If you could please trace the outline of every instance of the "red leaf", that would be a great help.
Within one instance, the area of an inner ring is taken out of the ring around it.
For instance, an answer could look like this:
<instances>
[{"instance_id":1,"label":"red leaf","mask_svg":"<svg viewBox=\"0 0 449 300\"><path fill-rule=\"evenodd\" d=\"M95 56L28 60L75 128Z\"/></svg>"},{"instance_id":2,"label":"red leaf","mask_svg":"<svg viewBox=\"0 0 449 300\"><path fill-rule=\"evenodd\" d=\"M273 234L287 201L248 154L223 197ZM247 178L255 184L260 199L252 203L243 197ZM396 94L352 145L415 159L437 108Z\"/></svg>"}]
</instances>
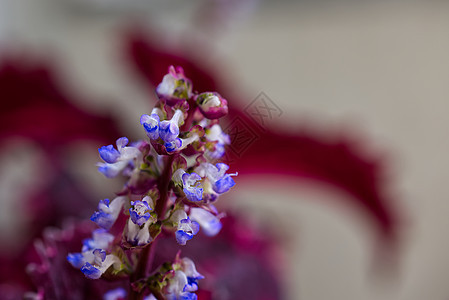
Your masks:
<instances>
[{"instance_id":1,"label":"red leaf","mask_svg":"<svg viewBox=\"0 0 449 300\"><path fill-rule=\"evenodd\" d=\"M0 68L0 141L13 136L20 136L32 139L43 146L52 147L58 147L77 139L89 139L112 142L119 134L114 122L108 117L97 116L82 110L75 106L73 99L63 92L60 86L55 80L52 73L48 67L35 64L27 64L17 59L3 59Z\"/></svg>"},{"instance_id":2,"label":"red leaf","mask_svg":"<svg viewBox=\"0 0 449 300\"><path fill-rule=\"evenodd\" d=\"M368 214L374 219L384 238L392 241L395 237L397 227L396 218L390 205L390 200L382 194L383 184L379 177L381 170L380 162L368 159L350 142L344 140L329 142L324 138L313 133L300 130L293 134L283 133L268 129L262 133L258 133L258 137L233 163L233 169L238 170L240 176L268 173L287 175L301 180L305 178L311 178L337 186L352 195L356 205L363 207ZM145 79L154 86L158 84L170 65L182 66L187 77L191 79L195 90L200 92L219 90L220 84L215 80L216 76L211 71L219 70L218 66L206 69L184 56L170 49L163 49L154 45L150 39L136 31L129 36L127 48L131 61ZM249 124L253 124L249 117L239 109L237 99L229 99L229 121L238 118ZM206 59L208 54L202 53Z\"/></svg>"}]
</instances>

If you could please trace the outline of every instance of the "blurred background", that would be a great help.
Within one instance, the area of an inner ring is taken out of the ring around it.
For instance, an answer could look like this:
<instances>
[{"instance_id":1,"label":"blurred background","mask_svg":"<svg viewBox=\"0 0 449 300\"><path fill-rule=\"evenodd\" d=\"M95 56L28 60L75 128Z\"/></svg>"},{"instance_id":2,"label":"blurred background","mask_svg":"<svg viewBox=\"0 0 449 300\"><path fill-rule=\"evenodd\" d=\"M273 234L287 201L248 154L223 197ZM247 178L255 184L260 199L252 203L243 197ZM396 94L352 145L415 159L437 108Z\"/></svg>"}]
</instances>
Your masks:
<instances>
[{"instance_id":1,"label":"blurred background","mask_svg":"<svg viewBox=\"0 0 449 300\"><path fill-rule=\"evenodd\" d=\"M280 238L283 268L280 276L286 299L324 300L375 299L421 300L426 299L449 299L449 238L447 234L449 205L449 159L447 155L449 148L449 83L449 1L301 1L211 0L207 1L113 0L0 0L0 65L18 65L21 70L37 65L48 67L70 103L85 114L101 116L105 123L96 132L84 131L95 137L88 142L76 142L57 152L65 166L49 167L51 158L45 154L55 149L48 141L41 143L41 132L30 139L24 133L7 132L14 115L8 110L16 104L13 112L21 116L19 127L25 123L38 131L41 121L35 123L34 112L20 113L24 107L0 91L3 114L0 180L0 234L7 254L23 246L29 238L27 207L21 203L24 197L47 187L54 181L56 169L63 169L68 180L76 180L79 188L55 191L55 199L72 198L73 208L80 195L89 194L92 205L111 192L109 182L96 173L97 147L113 141L115 132L122 132L134 139L145 137L138 121L141 114L148 113L155 102L154 87L137 72L127 49L130 36L144 37L151 44L184 55L210 73L221 83L221 94L242 111L252 105L261 92L279 109L255 135L263 139L265 126L281 133L295 133L298 128L326 144L341 139L347 140L352 151L370 159L382 167L373 175L378 184L372 189L388 203L382 202L394 215L394 245L385 245L372 218L355 203L362 201L341 186L306 176L300 179L279 175L242 176L232 194L221 202L221 207L242 213L253 223ZM65 212L78 216L89 216L91 208ZM72 125L81 119L59 119ZM287 154L282 161L288 164L289 158ZM114 120L114 126L108 126L108 120Z\"/></svg>"}]
</instances>

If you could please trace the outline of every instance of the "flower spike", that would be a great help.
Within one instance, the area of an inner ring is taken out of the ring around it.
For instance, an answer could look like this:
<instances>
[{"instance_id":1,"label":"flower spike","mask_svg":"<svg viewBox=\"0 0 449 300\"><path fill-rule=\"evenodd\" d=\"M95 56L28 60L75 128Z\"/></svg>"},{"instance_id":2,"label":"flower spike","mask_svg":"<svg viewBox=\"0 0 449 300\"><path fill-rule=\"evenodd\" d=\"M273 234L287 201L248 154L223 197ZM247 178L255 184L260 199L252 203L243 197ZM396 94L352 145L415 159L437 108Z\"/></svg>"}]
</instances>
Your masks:
<instances>
[{"instance_id":1,"label":"flower spike","mask_svg":"<svg viewBox=\"0 0 449 300\"><path fill-rule=\"evenodd\" d=\"M230 144L230 138L220 127L217 120L228 112L227 101L216 92L192 93L192 85L181 68L171 66L156 90L160 101L149 114L141 114L140 121L148 139L129 144L127 137L118 138L115 146L107 145L98 149L102 162L97 164L99 171L109 178L115 177L120 174L127 177L127 182L113 200L105 199L99 201L97 209L90 218L100 228L93 231L91 237L84 240L79 253L69 253L66 258L71 265L79 270L89 279L108 279L124 282L125 277L129 279L129 286L125 289L118 287L104 294L105 300L117 300L121 298L140 299L197 300L198 281L204 278L197 270L193 261L188 258L181 258L179 253L171 262L167 262L152 270L147 266L152 264L153 255L158 243L154 243L160 235L171 234L179 245L185 245L202 229L206 236L217 235L222 227L220 220L221 216L212 204L222 194L230 190L235 184L233 177L238 174L227 174L228 166L222 163L213 164L225 154L225 145Z\"/></svg>"}]
</instances>

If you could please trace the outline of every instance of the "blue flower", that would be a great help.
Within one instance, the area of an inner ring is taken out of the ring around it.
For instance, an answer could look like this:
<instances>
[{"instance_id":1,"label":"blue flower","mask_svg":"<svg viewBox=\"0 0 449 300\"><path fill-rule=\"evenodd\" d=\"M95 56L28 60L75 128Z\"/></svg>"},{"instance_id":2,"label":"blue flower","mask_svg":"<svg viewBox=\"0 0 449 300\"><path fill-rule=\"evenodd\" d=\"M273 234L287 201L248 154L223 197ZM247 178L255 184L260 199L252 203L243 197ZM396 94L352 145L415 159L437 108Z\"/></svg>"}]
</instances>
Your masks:
<instances>
[{"instance_id":1,"label":"blue flower","mask_svg":"<svg viewBox=\"0 0 449 300\"><path fill-rule=\"evenodd\" d=\"M113 300L126 299L127 293L128 292L124 289L120 287L109 291L103 295L103 300Z\"/></svg>"},{"instance_id":2,"label":"blue flower","mask_svg":"<svg viewBox=\"0 0 449 300\"><path fill-rule=\"evenodd\" d=\"M193 292L198 290L198 280L204 279L204 276L197 272L194 262L190 259L186 257L183 257L181 261L183 271L185 274L187 278L188 282L186 286L184 287L184 291Z\"/></svg>"},{"instance_id":3,"label":"blue flower","mask_svg":"<svg viewBox=\"0 0 449 300\"><path fill-rule=\"evenodd\" d=\"M112 254L106 255L105 251L101 249L95 249L92 253L91 257L87 259L89 260L81 267L81 270L87 278L96 279L100 278L103 273L110 267L113 265L115 265L117 269L121 264L119 258Z\"/></svg>"},{"instance_id":4,"label":"blue flower","mask_svg":"<svg viewBox=\"0 0 449 300\"><path fill-rule=\"evenodd\" d=\"M153 239L150 234L149 229L149 225L153 224L152 223L152 219L150 219L144 223L142 228L138 225L133 222L131 218L128 219L127 227L125 235L128 243L134 246L144 246L150 243Z\"/></svg>"},{"instance_id":5,"label":"blue flower","mask_svg":"<svg viewBox=\"0 0 449 300\"><path fill-rule=\"evenodd\" d=\"M178 125L173 122L165 120L161 122L160 129L160 136L166 143L174 141L178 136L179 134L179 129Z\"/></svg>"},{"instance_id":6,"label":"blue flower","mask_svg":"<svg viewBox=\"0 0 449 300\"><path fill-rule=\"evenodd\" d=\"M106 255L106 251L102 249L96 249L92 252L94 256L94 262L96 265L100 265L105 261Z\"/></svg>"},{"instance_id":7,"label":"blue flower","mask_svg":"<svg viewBox=\"0 0 449 300\"><path fill-rule=\"evenodd\" d=\"M196 300L197 298L196 294L192 293L189 291L185 290L185 289L188 284L188 279L186 275L183 271L179 270L176 270L173 278L169 280L169 281L168 285L166 289L167 293L165 296L166 296L167 300Z\"/></svg>"},{"instance_id":8,"label":"blue flower","mask_svg":"<svg viewBox=\"0 0 449 300\"><path fill-rule=\"evenodd\" d=\"M67 257L68 262L74 267L76 268L80 268L84 265L85 261L84 256L80 253L69 253Z\"/></svg>"},{"instance_id":9,"label":"blue flower","mask_svg":"<svg viewBox=\"0 0 449 300\"><path fill-rule=\"evenodd\" d=\"M188 200L195 202L202 201L203 189L201 185L201 179L202 179L198 174L194 173L188 174L190 173L184 173L181 178L182 178L183 190Z\"/></svg>"},{"instance_id":10,"label":"blue flower","mask_svg":"<svg viewBox=\"0 0 449 300\"><path fill-rule=\"evenodd\" d=\"M225 173L229 168L229 166L223 163L217 163L216 167L218 171L215 175L214 177L215 181L213 181L213 187L214 191L220 194L227 192L229 189L235 185L235 183L231 176L236 176L233 174L225 174Z\"/></svg>"},{"instance_id":11,"label":"blue flower","mask_svg":"<svg viewBox=\"0 0 449 300\"><path fill-rule=\"evenodd\" d=\"M143 125L147 135L150 139L155 140L159 138L160 118L159 114L162 115L162 111L158 108L154 108L150 116L145 114L141 116L140 121L141 125Z\"/></svg>"},{"instance_id":12,"label":"blue flower","mask_svg":"<svg viewBox=\"0 0 449 300\"><path fill-rule=\"evenodd\" d=\"M104 163L98 163L97 165L99 172L103 173L106 177L111 178L116 176L122 171L135 159L141 154L140 150L138 148L130 146L125 146L128 144L128 140L125 136L116 140L117 150L111 145L101 147L99 150L100 157L104 160Z\"/></svg>"},{"instance_id":13,"label":"blue flower","mask_svg":"<svg viewBox=\"0 0 449 300\"><path fill-rule=\"evenodd\" d=\"M154 203L150 196L146 196L140 201L135 201L131 202L132 206L129 211L130 213L130 217L128 221L125 233L126 239L128 243L134 246L143 246L151 242L153 239L150 234L149 229L150 225L155 222L155 219L152 217L150 212L154 209Z\"/></svg>"},{"instance_id":14,"label":"blue flower","mask_svg":"<svg viewBox=\"0 0 449 300\"><path fill-rule=\"evenodd\" d=\"M219 218L211 213L201 208L191 208L190 215L191 219L199 224L203 231L207 236L214 236L219 233L222 227L222 225Z\"/></svg>"},{"instance_id":15,"label":"blue flower","mask_svg":"<svg viewBox=\"0 0 449 300\"><path fill-rule=\"evenodd\" d=\"M100 249L104 249L108 248L109 244L114 240L114 236L106 231L105 229L97 229L93 231L92 238L86 239L83 241L83 245L82 252L88 251L89 250Z\"/></svg>"},{"instance_id":16,"label":"blue flower","mask_svg":"<svg viewBox=\"0 0 449 300\"><path fill-rule=\"evenodd\" d=\"M150 213L152 209L147 201L149 197L147 196L141 201L132 201L131 203L132 207L129 209L130 217L133 223L137 224L139 226L143 225L146 221L147 222L150 217Z\"/></svg>"},{"instance_id":17,"label":"blue flower","mask_svg":"<svg viewBox=\"0 0 449 300\"><path fill-rule=\"evenodd\" d=\"M231 176L236 176L238 173L232 174L226 174L226 172L229 168L229 166L223 163L217 163L215 167L209 163L203 163L194 170L202 177L207 177L211 185L213 191L217 193L217 194L221 194L226 192L235 185L235 181L233 180Z\"/></svg>"},{"instance_id":18,"label":"blue flower","mask_svg":"<svg viewBox=\"0 0 449 300\"><path fill-rule=\"evenodd\" d=\"M120 156L120 155L119 151L115 149L113 145L109 145L105 146L102 146L99 150L100 157L107 163L113 163L117 161Z\"/></svg>"},{"instance_id":19,"label":"blue flower","mask_svg":"<svg viewBox=\"0 0 449 300\"><path fill-rule=\"evenodd\" d=\"M232 179L230 175L227 175L221 178L222 179L217 180L213 186L214 191L220 194L227 192L229 189L235 185L235 181Z\"/></svg>"},{"instance_id":20,"label":"blue flower","mask_svg":"<svg viewBox=\"0 0 449 300\"><path fill-rule=\"evenodd\" d=\"M180 220L178 227L178 229L176 232L176 238L177 242L181 245L185 245L187 241L193 238L193 236L197 234L199 230L199 225L196 221L191 221L189 217L185 219Z\"/></svg>"},{"instance_id":21,"label":"blue flower","mask_svg":"<svg viewBox=\"0 0 449 300\"><path fill-rule=\"evenodd\" d=\"M101 227L105 229L109 230L115 222L119 215L123 205L127 197L117 197L110 203L109 199L100 200L98 207L98 211L94 212L90 219Z\"/></svg>"},{"instance_id":22,"label":"blue flower","mask_svg":"<svg viewBox=\"0 0 449 300\"><path fill-rule=\"evenodd\" d=\"M199 225L196 221L191 221L183 209L177 209L173 214L170 219L175 223L177 227L177 231L175 233L176 238L177 242L181 245L185 245L187 241L193 238L193 236L197 234L199 230Z\"/></svg>"},{"instance_id":23,"label":"blue flower","mask_svg":"<svg viewBox=\"0 0 449 300\"><path fill-rule=\"evenodd\" d=\"M168 153L173 152L177 150L183 146L183 144L182 139L178 138L176 138L176 139L170 142L166 142L164 145Z\"/></svg>"},{"instance_id":24,"label":"blue flower","mask_svg":"<svg viewBox=\"0 0 449 300\"><path fill-rule=\"evenodd\" d=\"M93 232L92 238L84 240L81 253L69 253L67 257L68 262L74 267L80 269L85 275L87 277L91 279L98 279L110 266L114 265L118 267L121 265L119 258L111 254L107 255L106 250L114 239L114 236L108 233L103 229L98 229Z\"/></svg>"},{"instance_id":25,"label":"blue flower","mask_svg":"<svg viewBox=\"0 0 449 300\"><path fill-rule=\"evenodd\" d=\"M205 278L199 273L197 271L193 261L188 258L183 258L180 262L180 269L176 269L173 277L169 280L167 285L165 289L165 295L168 300L193 299L197 299L197 295L193 293L198 290L198 280Z\"/></svg>"},{"instance_id":26,"label":"blue flower","mask_svg":"<svg viewBox=\"0 0 449 300\"><path fill-rule=\"evenodd\" d=\"M183 113L180 109L176 110L171 120L165 120L161 122L160 121L159 134L160 138L165 142L168 143L173 141L178 137L179 133L179 126L183 121Z\"/></svg>"},{"instance_id":27,"label":"blue flower","mask_svg":"<svg viewBox=\"0 0 449 300\"><path fill-rule=\"evenodd\" d=\"M82 266L81 270L84 274L87 277L91 279L96 279L100 278L102 274L99 268L98 268L91 264L87 262Z\"/></svg>"},{"instance_id":28,"label":"blue flower","mask_svg":"<svg viewBox=\"0 0 449 300\"><path fill-rule=\"evenodd\" d=\"M179 151L186 148L189 145L196 141L200 138L198 132L194 131L189 133L187 137L182 139L178 138L177 138L171 142L167 142L164 144L168 153L169 152Z\"/></svg>"}]
</instances>

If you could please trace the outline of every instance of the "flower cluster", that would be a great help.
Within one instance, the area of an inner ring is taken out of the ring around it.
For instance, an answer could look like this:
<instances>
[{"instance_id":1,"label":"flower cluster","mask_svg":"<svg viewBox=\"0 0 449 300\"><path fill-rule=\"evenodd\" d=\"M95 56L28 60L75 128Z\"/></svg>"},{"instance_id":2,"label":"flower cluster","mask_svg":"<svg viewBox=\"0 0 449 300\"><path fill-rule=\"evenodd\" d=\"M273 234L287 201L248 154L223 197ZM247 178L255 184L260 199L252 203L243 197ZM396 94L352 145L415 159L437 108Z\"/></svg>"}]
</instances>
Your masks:
<instances>
[{"instance_id":1,"label":"flower cluster","mask_svg":"<svg viewBox=\"0 0 449 300\"><path fill-rule=\"evenodd\" d=\"M220 127L218 120L228 113L227 101L216 92L192 93L192 83L184 74L182 69L171 67L155 91L160 99L150 114L141 115L140 122L148 138L131 144L125 136L116 140L116 148L112 145L104 146L99 149L99 154L103 162L97 164L99 172L110 178L123 175L127 180L123 188L112 201L108 199L101 200L91 218L100 228L94 231L91 238L84 241L81 253L70 253L67 258L75 268L79 268L88 278L97 279L103 276L110 277L130 277L130 299L143 299L135 295L165 299L196 299L195 291L198 287L198 280L204 277L197 272L192 260L178 256L173 261L155 270L147 270L148 259L152 256L149 251L155 251L154 241L161 236L173 235L179 245L184 245L200 231L209 236L217 235L222 226L220 220L222 216L213 205L220 195L230 190L235 184L233 177L237 175L228 173L229 166L217 161L225 155L225 147L230 141L229 136ZM122 295L127 291L110 291L109 296Z\"/></svg>"}]
</instances>

